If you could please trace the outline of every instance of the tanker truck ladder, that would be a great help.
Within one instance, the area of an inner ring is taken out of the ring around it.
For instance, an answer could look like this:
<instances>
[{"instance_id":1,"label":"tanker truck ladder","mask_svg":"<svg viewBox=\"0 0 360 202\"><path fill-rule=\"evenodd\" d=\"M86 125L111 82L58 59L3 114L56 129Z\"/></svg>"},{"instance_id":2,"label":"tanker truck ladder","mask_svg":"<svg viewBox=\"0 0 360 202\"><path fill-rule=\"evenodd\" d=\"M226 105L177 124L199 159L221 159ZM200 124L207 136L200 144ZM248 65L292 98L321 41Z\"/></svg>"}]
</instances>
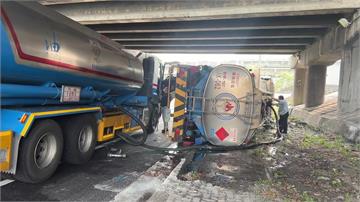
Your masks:
<instances>
[{"instance_id":1,"label":"tanker truck ladder","mask_svg":"<svg viewBox=\"0 0 360 202\"><path fill-rule=\"evenodd\" d=\"M209 98L194 96L187 96L187 100L188 102L186 112L192 113L211 114L215 114L224 116L225 115L229 115L229 113L225 111L226 112L216 112L215 108L207 109L207 111L204 107L200 109L195 105L198 103L203 103L202 106L209 105L215 106L217 103L221 102L225 102L225 103L229 101L229 99L219 98ZM244 113L236 115L236 118L240 119L247 123L247 124L251 124L251 120L258 117L258 115L250 115L250 109L251 108L247 107ZM252 104L252 102L248 100L255 94L249 94L247 95L230 101L234 101L237 104L243 103L246 104ZM228 104L228 109L230 110L233 106Z\"/></svg>"}]
</instances>

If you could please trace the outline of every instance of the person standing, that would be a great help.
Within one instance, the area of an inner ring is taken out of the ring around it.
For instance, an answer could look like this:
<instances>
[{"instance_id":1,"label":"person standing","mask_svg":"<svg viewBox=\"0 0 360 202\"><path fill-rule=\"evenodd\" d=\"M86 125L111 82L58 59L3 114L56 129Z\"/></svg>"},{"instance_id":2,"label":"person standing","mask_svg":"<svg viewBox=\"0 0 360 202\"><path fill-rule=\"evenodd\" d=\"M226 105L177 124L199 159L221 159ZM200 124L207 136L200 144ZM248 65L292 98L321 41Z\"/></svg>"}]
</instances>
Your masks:
<instances>
[{"instance_id":1,"label":"person standing","mask_svg":"<svg viewBox=\"0 0 360 202\"><path fill-rule=\"evenodd\" d=\"M170 120L171 116L170 104L174 97L174 95L173 95L175 91L176 81L175 77L172 76L167 78L161 83L162 98L161 96L161 110L164 126L164 130L163 128L162 133L166 133L167 130L168 132L168 124Z\"/></svg>"},{"instance_id":2,"label":"person standing","mask_svg":"<svg viewBox=\"0 0 360 202\"><path fill-rule=\"evenodd\" d=\"M169 96L168 88L166 87L164 87L163 90L163 92L161 100L161 109L162 117L164 126L164 130L163 128L162 133L166 133L166 132L168 129L168 123L170 119L170 111L168 102Z\"/></svg>"},{"instance_id":3,"label":"person standing","mask_svg":"<svg viewBox=\"0 0 360 202\"><path fill-rule=\"evenodd\" d=\"M273 98L278 102L278 113L280 117L279 118L279 129L281 133L287 134L288 124L288 119L289 115L288 104L287 102L281 94L277 99Z\"/></svg>"}]
</instances>

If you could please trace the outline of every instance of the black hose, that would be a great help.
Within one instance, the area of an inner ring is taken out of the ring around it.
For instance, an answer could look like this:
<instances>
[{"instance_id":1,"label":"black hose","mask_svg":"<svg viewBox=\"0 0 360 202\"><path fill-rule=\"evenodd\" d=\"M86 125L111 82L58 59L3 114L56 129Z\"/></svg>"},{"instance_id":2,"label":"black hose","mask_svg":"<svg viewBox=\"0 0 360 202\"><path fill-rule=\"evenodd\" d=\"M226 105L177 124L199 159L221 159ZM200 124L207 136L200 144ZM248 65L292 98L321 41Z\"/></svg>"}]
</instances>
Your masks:
<instances>
[{"instance_id":1,"label":"black hose","mask_svg":"<svg viewBox=\"0 0 360 202\"><path fill-rule=\"evenodd\" d=\"M119 137L129 144L135 146L140 146L144 145L147 139L148 135L146 127L142 121L137 117L122 106L119 106L118 109L129 116L134 120L136 121L143 131L142 137L140 141L131 136L127 134L121 133L121 131L117 131L116 134Z\"/></svg>"},{"instance_id":2,"label":"black hose","mask_svg":"<svg viewBox=\"0 0 360 202\"><path fill-rule=\"evenodd\" d=\"M177 148L168 148L158 147L150 145L145 144L146 140L148 136L147 129L146 127L140 119L130 112L123 107L120 106L119 109L124 113L130 116L134 121L138 123L141 128L143 132L142 137L140 141L132 136L125 134L118 130L115 134L117 136L124 140L127 143L134 146L141 146L150 149L163 152L178 151L197 150L214 152L227 151L242 150L253 149L258 147L267 145L274 144L281 141L282 139L278 129L278 117L274 108L270 106L275 115L276 122L277 136L278 138L272 141L250 144L244 144L236 146L220 146L200 145L196 145L187 147Z\"/></svg>"},{"instance_id":3,"label":"black hose","mask_svg":"<svg viewBox=\"0 0 360 202\"><path fill-rule=\"evenodd\" d=\"M277 114L275 109L271 106L269 106L272 111L274 114L275 118L276 130L276 134L278 138L281 138L281 134L279 128L279 118Z\"/></svg>"}]
</instances>

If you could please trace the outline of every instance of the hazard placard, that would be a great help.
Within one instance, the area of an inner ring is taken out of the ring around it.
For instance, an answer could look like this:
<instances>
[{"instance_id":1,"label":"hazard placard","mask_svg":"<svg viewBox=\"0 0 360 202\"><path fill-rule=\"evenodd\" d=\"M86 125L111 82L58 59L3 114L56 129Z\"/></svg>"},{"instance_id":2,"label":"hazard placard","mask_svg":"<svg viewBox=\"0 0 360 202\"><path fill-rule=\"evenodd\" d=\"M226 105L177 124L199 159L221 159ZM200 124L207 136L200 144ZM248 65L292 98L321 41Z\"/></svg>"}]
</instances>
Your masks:
<instances>
[{"instance_id":1,"label":"hazard placard","mask_svg":"<svg viewBox=\"0 0 360 202\"><path fill-rule=\"evenodd\" d=\"M222 142L227 136L228 138L229 134L226 130L225 128L221 127L220 129L216 131L216 135Z\"/></svg>"}]
</instances>

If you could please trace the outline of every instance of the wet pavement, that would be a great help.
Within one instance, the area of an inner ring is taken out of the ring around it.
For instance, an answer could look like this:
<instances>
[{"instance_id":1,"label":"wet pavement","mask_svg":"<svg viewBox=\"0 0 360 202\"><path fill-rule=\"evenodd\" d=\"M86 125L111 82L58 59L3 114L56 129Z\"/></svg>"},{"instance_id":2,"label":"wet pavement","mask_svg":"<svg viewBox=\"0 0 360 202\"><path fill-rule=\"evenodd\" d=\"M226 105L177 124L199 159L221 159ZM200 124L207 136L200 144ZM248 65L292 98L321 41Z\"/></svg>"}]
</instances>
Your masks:
<instances>
[{"instance_id":1,"label":"wet pavement","mask_svg":"<svg viewBox=\"0 0 360 202\"><path fill-rule=\"evenodd\" d=\"M340 137L333 134L326 133L295 120L291 120L289 133L282 142L273 145L245 151L235 151L223 153L208 153L192 151L169 155L160 154L140 147L133 147L120 142L98 150L92 160L83 166L61 165L55 175L45 183L33 185L16 182L11 183L1 187L1 200L34 201L54 200L71 201L187 201L284 201L360 201L360 145L349 144ZM150 136L148 143L162 147L167 146L171 143L159 134ZM108 158L109 151L116 153L120 147L127 158ZM261 131L256 141L268 140L272 133L268 131Z\"/></svg>"}]
</instances>

